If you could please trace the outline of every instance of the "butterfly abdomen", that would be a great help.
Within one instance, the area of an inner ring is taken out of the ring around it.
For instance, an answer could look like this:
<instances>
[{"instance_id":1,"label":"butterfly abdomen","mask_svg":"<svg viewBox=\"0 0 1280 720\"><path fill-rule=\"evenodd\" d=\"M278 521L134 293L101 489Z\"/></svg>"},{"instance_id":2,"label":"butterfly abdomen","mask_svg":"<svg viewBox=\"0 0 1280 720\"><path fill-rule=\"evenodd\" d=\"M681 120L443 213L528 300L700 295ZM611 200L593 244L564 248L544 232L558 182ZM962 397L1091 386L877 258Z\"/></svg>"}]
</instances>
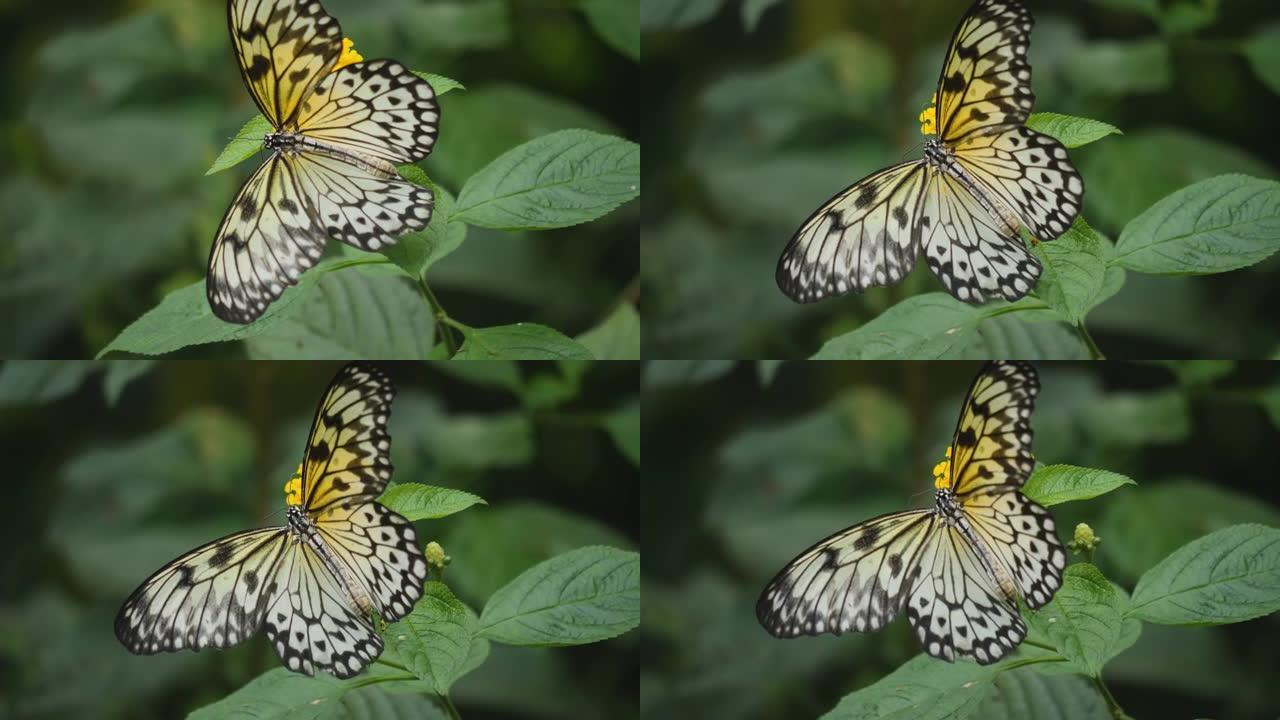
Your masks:
<instances>
[{"instance_id":1,"label":"butterfly abdomen","mask_svg":"<svg viewBox=\"0 0 1280 720\"><path fill-rule=\"evenodd\" d=\"M398 174L394 165L380 158L358 154L315 140L304 135L286 132L273 132L264 136L264 144L266 148L278 153L297 153L304 150L336 158L385 179L397 178Z\"/></svg>"},{"instance_id":2,"label":"butterfly abdomen","mask_svg":"<svg viewBox=\"0 0 1280 720\"><path fill-rule=\"evenodd\" d=\"M288 528L299 540L306 543L321 560L331 573L340 580L354 603L368 616L374 609L372 601L368 593L346 564L338 561L320 536L313 522L300 507L292 506L287 510Z\"/></svg>"},{"instance_id":3,"label":"butterfly abdomen","mask_svg":"<svg viewBox=\"0 0 1280 720\"><path fill-rule=\"evenodd\" d=\"M991 196L956 159L954 151L936 139L925 142L924 155L929 166L938 171L943 172L959 181L988 213L992 219L1001 223L1003 232L1016 236L1021 222L1011 209Z\"/></svg>"}]
</instances>

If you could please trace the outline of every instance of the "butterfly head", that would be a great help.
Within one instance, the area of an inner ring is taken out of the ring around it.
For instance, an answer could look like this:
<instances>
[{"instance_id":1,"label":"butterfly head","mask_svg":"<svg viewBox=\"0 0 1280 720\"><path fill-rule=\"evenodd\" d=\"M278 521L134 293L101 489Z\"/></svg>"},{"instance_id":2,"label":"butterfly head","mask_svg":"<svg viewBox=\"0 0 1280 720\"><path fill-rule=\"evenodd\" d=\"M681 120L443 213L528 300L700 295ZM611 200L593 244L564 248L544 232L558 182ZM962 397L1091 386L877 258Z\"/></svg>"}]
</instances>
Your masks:
<instances>
[{"instance_id":1,"label":"butterfly head","mask_svg":"<svg viewBox=\"0 0 1280 720\"><path fill-rule=\"evenodd\" d=\"M950 489L951 485L951 464L952 448L948 447L945 453L945 459L937 464L933 469L935 489L940 491Z\"/></svg>"},{"instance_id":2,"label":"butterfly head","mask_svg":"<svg viewBox=\"0 0 1280 720\"><path fill-rule=\"evenodd\" d=\"M302 464L300 464L286 484L285 483L284 489L286 496L287 505L294 506L302 504Z\"/></svg>"}]
</instances>

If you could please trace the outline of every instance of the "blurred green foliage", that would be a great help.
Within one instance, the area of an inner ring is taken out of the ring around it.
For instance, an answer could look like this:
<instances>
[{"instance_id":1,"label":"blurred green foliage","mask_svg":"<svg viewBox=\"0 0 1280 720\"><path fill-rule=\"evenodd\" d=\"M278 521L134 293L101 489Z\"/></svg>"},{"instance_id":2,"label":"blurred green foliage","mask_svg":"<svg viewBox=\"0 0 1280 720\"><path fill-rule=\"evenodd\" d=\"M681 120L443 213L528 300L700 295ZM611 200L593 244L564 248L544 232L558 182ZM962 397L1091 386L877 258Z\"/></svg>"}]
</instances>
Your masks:
<instances>
[{"instance_id":1,"label":"blurred green foliage","mask_svg":"<svg viewBox=\"0 0 1280 720\"><path fill-rule=\"evenodd\" d=\"M804 357L814 355L825 342L866 325L908 297L942 290L923 262L897 286L806 306L791 303L775 286L774 271L780 251L804 219L829 197L875 170L919 155L919 113L934 92L948 37L972 0L903 3L745 0L646 1L642 15L648 111L642 133L647 148L642 301L646 357ZM1280 100L1275 46L1280 38L1280 9L1262 0L1219 2L1098 0L1066 4L1026 0L1036 20L1029 49L1036 110L1092 118L1124 131L1070 152L1087 186L1083 216L1098 233L1103 258L1110 266L1101 303L1088 317L1088 328L1107 355L1130 357L1266 357L1280 349L1275 314L1278 261L1274 256L1242 269L1214 266L1150 275L1122 271L1107 254L1124 227L1163 198L1198 181L1231 172L1275 180L1280 147L1266 139ZM1062 319L1022 313L986 323L968 346L950 349L953 356L1084 357L1086 349ZM1277 248L1278 187L1273 183L1255 229L1265 259ZM1170 277L1200 272L1223 273L1207 277ZM914 357L938 357L922 348Z\"/></svg>"},{"instance_id":2,"label":"blurred green foliage","mask_svg":"<svg viewBox=\"0 0 1280 720\"><path fill-rule=\"evenodd\" d=\"M278 523L284 507L283 486L299 462L316 404L338 364L116 361L68 363L11 361L0 367L0 436L15 479L9 486L13 519L0 527L0 716L30 718L101 717L177 717L227 696L280 663L261 634L229 650L132 656L116 641L111 624L124 598L153 571L186 550L236 530ZM479 613L494 592L537 563L589 544L636 550L639 437L638 366L630 363L486 363L458 370L446 363L386 365L397 388L389 426L395 482L433 485L473 492L488 501L445 519L416 522L421 542L438 541L452 559L443 578L460 600ZM614 717L634 715L638 644L633 632L605 642L568 648L513 647L493 641L482 665L454 683L451 694L465 717ZM423 705L368 687L341 697L346 712L375 711L422 718Z\"/></svg>"},{"instance_id":3,"label":"blurred green foliage","mask_svg":"<svg viewBox=\"0 0 1280 720\"><path fill-rule=\"evenodd\" d=\"M931 471L951 438L962 398L978 366L974 363L808 363L650 363L645 370L642 440L646 445L643 509L642 717L814 718L835 707L841 698L900 669L926 687L927 662L962 674L976 665L940 663L924 656L904 617L875 633L780 640L769 635L756 621L755 604L767 581L803 549L837 531L884 512L932 505ZM1280 438L1280 370L1271 363L1189 362L1133 364L1038 363L1042 387L1032 419L1034 455L1040 465L1068 464L1117 472L1135 480L1099 497L1051 507L1064 543L1078 522L1088 523L1102 540L1091 559L1105 577L1131 591L1137 579L1176 549L1226 526L1254 522L1280 529L1280 494L1274 482L1280 463L1269 451ZM1135 717L1272 717L1280 707L1274 688L1280 679L1272 659L1280 634L1274 616L1212 629L1143 625L1137 642L1105 665L1104 678L1124 709ZM1094 688L1081 678L1024 668L1000 675L993 696L973 717L1035 717L1032 707L1056 708L1072 717L1107 717ZM1026 645L1013 658L1045 650Z\"/></svg>"},{"instance_id":4,"label":"blurred green foliage","mask_svg":"<svg viewBox=\"0 0 1280 720\"><path fill-rule=\"evenodd\" d=\"M225 1L157 0L129 3L68 0L54 13L38 2L0 2L0 25L6 28L0 134L0 298L0 357L91 357L172 291L202 281L214 232L233 194L257 162L207 177L204 171L255 110L239 77L227 38ZM324 4L367 58L394 57L412 69L442 74L466 85L443 96L440 142L422 166L441 191L456 196L468 178L510 149L561 129L581 128L624 138L636 136L639 45L635 0L379 0L327 0ZM630 203L594 223L540 232L505 232L473 226L464 243L430 269L431 285L450 315L477 328L532 320L572 337L599 325L620 305L635 302L639 203ZM202 345L184 352L191 356L273 356L283 348L310 355L383 357L422 354L413 343L375 345L331 319L344 305L326 296L304 313L320 320L293 322L247 348L241 343ZM411 312L431 317L410 281L400 278L368 280L363 272L326 291L356 305L356 326L384 325ZM403 334L418 336L424 328L406 328Z\"/></svg>"}]
</instances>

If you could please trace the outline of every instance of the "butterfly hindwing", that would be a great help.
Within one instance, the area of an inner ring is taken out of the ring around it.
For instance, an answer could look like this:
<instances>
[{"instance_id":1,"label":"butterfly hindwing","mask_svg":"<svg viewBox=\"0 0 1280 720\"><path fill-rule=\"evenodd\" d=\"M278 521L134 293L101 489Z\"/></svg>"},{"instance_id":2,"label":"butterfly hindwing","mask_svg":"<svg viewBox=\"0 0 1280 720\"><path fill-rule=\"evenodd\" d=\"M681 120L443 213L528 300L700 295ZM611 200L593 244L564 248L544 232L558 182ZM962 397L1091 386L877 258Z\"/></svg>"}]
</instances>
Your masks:
<instances>
[{"instance_id":1,"label":"butterfly hindwing","mask_svg":"<svg viewBox=\"0 0 1280 720\"><path fill-rule=\"evenodd\" d=\"M1083 199L1083 180L1068 158L1066 148L1056 139L1021 125L998 132L972 136L957 146L955 156L957 163L979 182L987 195L1013 211L1021 222L1037 239L1050 240L1058 237L1069 228L1080 211ZM1019 235L1017 242L1021 247L1022 241Z\"/></svg>"},{"instance_id":2,"label":"butterfly hindwing","mask_svg":"<svg viewBox=\"0 0 1280 720\"><path fill-rule=\"evenodd\" d=\"M1047 510L1021 493L1012 489L974 492L963 499L962 507L970 525L1014 580L1028 607L1036 609L1046 604L1061 585L1062 573L1066 563L1066 553L1057 535L1055 522Z\"/></svg>"},{"instance_id":3,"label":"butterfly hindwing","mask_svg":"<svg viewBox=\"0 0 1280 720\"><path fill-rule=\"evenodd\" d=\"M277 130L289 122L296 110L320 80L332 70L341 55L343 35L338 22L326 13L319 0L228 0L228 23L234 51L246 86L264 116Z\"/></svg>"},{"instance_id":4,"label":"butterfly hindwing","mask_svg":"<svg viewBox=\"0 0 1280 720\"><path fill-rule=\"evenodd\" d=\"M360 582L384 620L394 621L406 616L421 596L427 573L427 565L413 526L408 520L377 502L370 502L348 508L345 503L332 505L317 515L316 526L326 546L338 561L353 569L355 579Z\"/></svg>"},{"instance_id":5,"label":"butterfly hindwing","mask_svg":"<svg viewBox=\"0 0 1280 720\"><path fill-rule=\"evenodd\" d=\"M958 656L972 657L980 664L990 664L1014 649L1025 638L1026 626L1015 604L1007 598L985 568L978 554L957 528L939 524L937 531L931 533L920 554L920 577L914 584L907 602L907 616L925 651L935 657L952 661Z\"/></svg>"},{"instance_id":6,"label":"butterfly hindwing","mask_svg":"<svg viewBox=\"0 0 1280 720\"><path fill-rule=\"evenodd\" d=\"M316 209L318 221L327 236L366 251L377 251L394 243L400 236L425 229L430 220L434 205L431 189L408 182L396 175L353 164L340 158L312 153L302 153L292 159L301 189Z\"/></svg>"},{"instance_id":7,"label":"butterfly hindwing","mask_svg":"<svg viewBox=\"0 0 1280 720\"><path fill-rule=\"evenodd\" d=\"M345 66L321 79L314 91L305 101L296 119L297 132L337 148L365 157L377 158L392 164L412 163L426 157L432 150L438 131L439 109L432 86L396 61L381 59Z\"/></svg>"},{"instance_id":8,"label":"butterfly hindwing","mask_svg":"<svg viewBox=\"0 0 1280 720\"><path fill-rule=\"evenodd\" d=\"M380 654L383 648L382 638L376 633L370 619L354 601L350 591L325 563L316 550L306 543L292 538L277 576L278 589L265 615L265 634L284 666L295 672L313 676L315 668L342 678L350 677L360 672Z\"/></svg>"}]
</instances>

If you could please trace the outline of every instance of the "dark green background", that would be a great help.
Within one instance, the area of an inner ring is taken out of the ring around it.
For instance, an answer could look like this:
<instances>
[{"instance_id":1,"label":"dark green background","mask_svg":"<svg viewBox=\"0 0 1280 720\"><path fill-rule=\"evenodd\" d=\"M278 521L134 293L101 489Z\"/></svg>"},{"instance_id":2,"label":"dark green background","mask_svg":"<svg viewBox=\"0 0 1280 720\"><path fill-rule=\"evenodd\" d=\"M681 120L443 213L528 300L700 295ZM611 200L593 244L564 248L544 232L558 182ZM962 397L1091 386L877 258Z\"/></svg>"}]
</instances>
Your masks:
<instances>
[{"instance_id":1,"label":"dark green background","mask_svg":"<svg viewBox=\"0 0 1280 720\"><path fill-rule=\"evenodd\" d=\"M772 4L752 31L744 28L743 11L750 0L688 0L682 7L711 9L710 13L663 14L655 9L679 3L653 0L642 17L646 111L643 118L645 205L642 251L645 357L809 357L824 340L860 327L906 297L944 289L922 263L900 285L807 306L794 304L775 287L775 265L785 245L806 217L839 191L881 167L921 156L918 116L935 90L947 40L972 0L786 0ZM1233 171L1276 180L1280 157L1274 125L1280 110L1280 86L1268 89L1240 50L1246 40L1280 21L1280 5L1262 0L1155 0L1027 1L1036 20L1029 51L1036 110L1082 116L1110 123L1124 132L1070 152L1086 184L1083 218L1114 241L1124 224L1161 198L1200 179ZM1124 290L1089 315L1088 326L1104 352L1111 357L1272 357L1280 346L1276 311L1280 260L1273 258L1249 269L1203 278L1149 277L1130 272ZM1180 21L1157 22L1126 8L1145 4L1165 9Z\"/></svg>"},{"instance_id":2,"label":"dark green background","mask_svg":"<svg viewBox=\"0 0 1280 720\"><path fill-rule=\"evenodd\" d=\"M171 291L203 279L214 232L239 184L261 162L258 156L227 172L204 176L216 155L256 111L234 63L228 37L225 0L59 1L0 0L0 25L6 32L0 51L0 336L0 357L88 358ZM638 126L638 64L603 42L573 0L379 0L324 0L365 58L394 57L409 67L453 78L468 87L442 96L441 132L435 150L421 165L433 180L456 195L465 179L506 150L557 129L581 127L635 139ZM428 278L449 314L477 328L533 320L574 336L602 320L638 274L638 203L630 203L601 221L567 229L535 233L507 233L470 228L465 244L429 271ZM239 342L189 348L185 356L240 356Z\"/></svg>"},{"instance_id":3,"label":"dark green background","mask_svg":"<svg viewBox=\"0 0 1280 720\"><path fill-rule=\"evenodd\" d=\"M113 405L104 400L104 370L89 364L8 363L0 367L0 446L6 459L8 520L0 525L0 718L172 718L222 698L266 670L281 666L261 633L233 649L132 656L115 640L112 623L122 601L151 573L181 553L230 532L283 522L284 484L301 459L314 410L339 363L242 363L185 361L144 366ZM490 502L442 520L416 522L420 542L439 541L453 560L443 577L462 601L478 611L493 591L541 560L584 545L601 544L636 550L638 467L620 448L638 457L638 367L635 363L541 364L485 363L461 370L441 364L384 364L398 389L389 424L395 482L416 482L472 491ZM515 648L491 642L487 662L453 686L452 695L464 718L616 718L635 714L639 637L632 633L605 642L562 649ZM360 691L351 708L386 707L390 700L375 687ZM23 401L19 396L57 388L51 368L68 381L59 400Z\"/></svg>"},{"instance_id":4,"label":"dark green background","mask_svg":"<svg viewBox=\"0 0 1280 720\"><path fill-rule=\"evenodd\" d=\"M952 437L961 400L980 364L968 362L657 363L645 367L642 440L645 446L643 523L642 717L723 719L814 718L833 708L841 697L880 679L922 651L903 617L876 633L777 640L758 625L754 606L766 583L791 559L825 536L879 514L932 504L932 470ZM1248 521L1280 526L1279 472L1280 368L1271 363L1097 364L1040 362L1042 387L1032 419L1034 455L1040 464L1064 463L1125 473L1137 483L1092 500L1051 507L1064 543L1083 521L1103 539L1093 561L1108 578L1131 591L1138 576L1176 548L1215 529ZM1107 664L1103 677L1122 706L1133 718L1264 718L1280 712L1275 649L1280 642L1280 627L1273 616L1216 628L1181 628L1144 624L1138 643ZM973 717L1020 717L1020 686L1016 678L1001 678L996 688L1005 716L989 703ZM1041 700L1067 717L1078 717L1063 696ZM1082 678L1059 676L1052 682L1085 683Z\"/></svg>"}]
</instances>

